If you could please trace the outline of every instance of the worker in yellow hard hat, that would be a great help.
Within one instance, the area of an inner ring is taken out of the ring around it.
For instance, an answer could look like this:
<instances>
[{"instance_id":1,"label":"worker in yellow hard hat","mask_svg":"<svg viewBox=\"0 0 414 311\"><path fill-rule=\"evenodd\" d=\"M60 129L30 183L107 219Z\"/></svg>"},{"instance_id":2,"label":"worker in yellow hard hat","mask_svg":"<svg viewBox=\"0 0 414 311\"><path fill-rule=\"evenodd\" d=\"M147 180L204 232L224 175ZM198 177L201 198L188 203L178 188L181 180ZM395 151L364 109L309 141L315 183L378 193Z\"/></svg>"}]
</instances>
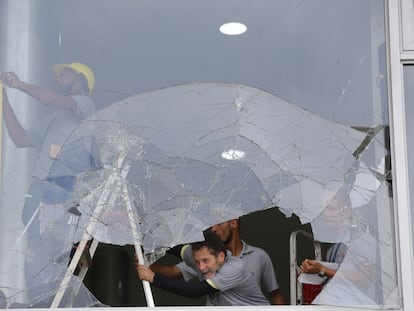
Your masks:
<instances>
[{"instance_id":1,"label":"worker in yellow hard hat","mask_svg":"<svg viewBox=\"0 0 414 311\"><path fill-rule=\"evenodd\" d=\"M68 199L73 188L76 176L82 169L88 169L88 165L93 165L89 153L93 146L74 134L82 121L92 116L95 112L95 106L90 96L95 84L95 78L93 72L87 65L77 62L65 64L57 64L52 68L56 76L55 82L56 88L51 90L22 81L18 77L14 72L1 73L0 78L7 87L18 90L47 105L51 109L39 109L46 112L45 116L31 120L34 125L30 128L24 128L19 121L9 101L8 93L4 92L3 97L3 115L8 133L17 148L33 147L37 151L32 173L33 179L23 208L22 221L26 226L23 232L27 237L28 248L31 255L25 266L25 276L29 286L35 288L51 276L42 270L48 262L53 262L51 250L59 247L63 248L71 228L66 228L70 222L69 216L62 203ZM59 249L58 256L71 250ZM49 227L60 228L52 232L46 231ZM45 211L49 206L53 206L52 210ZM44 219L45 215L49 216L48 220ZM73 161L68 163L64 161Z\"/></svg>"},{"instance_id":2,"label":"worker in yellow hard hat","mask_svg":"<svg viewBox=\"0 0 414 311\"><path fill-rule=\"evenodd\" d=\"M94 87L95 82L95 78L94 74L90 68L84 64L77 62L73 62L75 63L65 64L56 64L53 69L54 69L54 73L56 74L57 78L59 77L63 70L68 68L72 70L80 75L81 82L83 83L83 88L85 92L87 87L87 91L86 93L90 95L91 94Z\"/></svg>"},{"instance_id":3,"label":"worker in yellow hard hat","mask_svg":"<svg viewBox=\"0 0 414 311\"><path fill-rule=\"evenodd\" d=\"M61 115L65 115L65 111L77 114L80 119L86 118L92 115L95 111L95 107L89 96L93 89L95 82L95 78L91 68L81 63L76 62L65 64L58 64L53 67L56 77L55 82L56 88L54 91L21 81L14 72L6 72L1 75L2 80L7 86L21 91L36 99L40 102L54 107ZM3 109L6 126L10 136L17 147L21 148L34 146L33 142L30 136L20 125L9 103L6 92L4 95L4 105Z\"/></svg>"}]
</instances>

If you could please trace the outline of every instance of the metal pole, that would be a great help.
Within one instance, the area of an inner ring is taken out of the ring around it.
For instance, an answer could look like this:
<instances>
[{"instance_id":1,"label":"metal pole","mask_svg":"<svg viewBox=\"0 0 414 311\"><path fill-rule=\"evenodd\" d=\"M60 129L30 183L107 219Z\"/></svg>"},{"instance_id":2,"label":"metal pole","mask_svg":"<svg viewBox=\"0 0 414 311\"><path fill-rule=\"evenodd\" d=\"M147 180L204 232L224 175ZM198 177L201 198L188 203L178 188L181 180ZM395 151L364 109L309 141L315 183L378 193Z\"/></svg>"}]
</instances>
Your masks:
<instances>
[{"instance_id":1,"label":"metal pole","mask_svg":"<svg viewBox=\"0 0 414 311\"><path fill-rule=\"evenodd\" d=\"M126 167L122 174L122 186L123 192L125 196L126 206L130 223L133 236L134 242L135 251L137 255L139 264L143 265L145 264L140 242L139 239L138 231L133 211L133 205L131 200L129 194L126 182L125 183L125 178L130 167ZM151 289L149 281L142 280L142 283L147 304L151 308L155 307L155 306Z\"/></svg>"},{"instance_id":2,"label":"metal pole","mask_svg":"<svg viewBox=\"0 0 414 311\"><path fill-rule=\"evenodd\" d=\"M290 238L290 289L291 305L297 305L298 302L297 297L297 290L298 292L297 283L297 261L296 263L297 256L296 243L296 239L298 232L299 231L296 231L291 233Z\"/></svg>"}]
</instances>

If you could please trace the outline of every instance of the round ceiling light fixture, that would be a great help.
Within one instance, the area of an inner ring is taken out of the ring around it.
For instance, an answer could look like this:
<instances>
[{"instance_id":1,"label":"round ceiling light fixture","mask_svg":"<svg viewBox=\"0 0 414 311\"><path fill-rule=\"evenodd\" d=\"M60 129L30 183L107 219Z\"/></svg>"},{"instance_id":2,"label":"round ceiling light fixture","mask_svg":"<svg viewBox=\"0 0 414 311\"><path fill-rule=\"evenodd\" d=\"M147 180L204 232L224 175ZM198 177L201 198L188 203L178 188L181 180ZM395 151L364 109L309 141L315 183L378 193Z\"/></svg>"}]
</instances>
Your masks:
<instances>
[{"instance_id":1,"label":"round ceiling light fixture","mask_svg":"<svg viewBox=\"0 0 414 311\"><path fill-rule=\"evenodd\" d=\"M223 24L222 24L219 29L221 33L225 34L226 35L240 35L246 32L247 31L247 27L245 24L237 22L231 22Z\"/></svg>"},{"instance_id":2,"label":"round ceiling light fixture","mask_svg":"<svg viewBox=\"0 0 414 311\"><path fill-rule=\"evenodd\" d=\"M245 157L246 153L240 150L229 149L231 150L224 151L221 155L222 157L223 158L227 160L239 160Z\"/></svg>"}]
</instances>

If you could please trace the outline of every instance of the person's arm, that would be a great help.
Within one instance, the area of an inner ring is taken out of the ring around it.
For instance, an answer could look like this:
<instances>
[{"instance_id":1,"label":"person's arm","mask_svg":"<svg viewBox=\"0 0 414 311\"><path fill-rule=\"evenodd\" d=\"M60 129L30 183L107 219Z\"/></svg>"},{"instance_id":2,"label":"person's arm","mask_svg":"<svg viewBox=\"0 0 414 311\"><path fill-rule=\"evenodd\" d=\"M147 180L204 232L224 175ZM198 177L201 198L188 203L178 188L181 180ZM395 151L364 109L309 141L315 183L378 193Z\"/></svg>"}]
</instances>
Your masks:
<instances>
[{"instance_id":1,"label":"person's arm","mask_svg":"<svg viewBox=\"0 0 414 311\"><path fill-rule=\"evenodd\" d=\"M31 147L33 146L32 142L28 135L27 135L26 131L22 126L18 120L9 102L7 94L4 90L3 93L3 114L7 130L9 135L16 147L20 148Z\"/></svg>"},{"instance_id":2,"label":"person's arm","mask_svg":"<svg viewBox=\"0 0 414 311\"><path fill-rule=\"evenodd\" d=\"M301 272L313 274L319 274L327 276L328 278L332 278L335 274L337 270L331 269L330 269L324 266L319 262L315 260L305 259L300 266Z\"/></svg>"},{"instance_id":3,"label":"person's arm","mask_svg":"<svg viewBox=\"0 0 414 311\"><path fill-rule=\"evenodd\" d=\"M205 280L198 282L187 282L181 279L168 278L160 274L155 274L154 278L153 285L160 288L174 293L180 295L192 298L199 298L206 295L211 294L218 291L214 288Z\"/></svg>"},{"instance_id":4,"label":"person's arm","mask_svg":"<svg viewBox=\"0 0 414 311\"><path fill-rule=\"evenodd\" d=\"M276 289L270 293L271 303L273 305L284 305L286 304L286 300L283 294L280 289Z\"/></svg>"},{"instance_id":5,"label":"person's arm","mask_svg":"<svg viewBox=\"0 0 414 311\"><path fill-rule=\"evenodd\" d=\"M44 88L31 84L21 81L14 72L10 72L2 74L3 80L7 86L17 89L25 93L41 102L49 105L53 105L61 109L65 109L69 110L76 111L77 107L76 101L70 96L66 96Z\"/></svg>"},{"instance_id":6,"label":"person's arm","mask_svg":"<svg viewBox=\"0 0 414 311\"><path fill-rule=\"evenodd\" d=\"M183 278L183 274L180 268L175 265L169 265L159 264L155 262L150 265L151 270L155 272L163 275L167 277L178 278ZM173 247L166 251L166 253L183 260L181 251L185 245L181 244L182 245L177 245ZM137 259L135 254L135 260L137 266Z\"/></svg>"},{"instance_id":7,"label":"person's arm","mask_svg":"<svg viewBox=\"0 0 414 311\"><path fill-rule=\"evenodd\" d=\"M167 250L166 253L174 256L182 260L182 251L185 246L186 248L188 244L179 244Z\"/></svg>"},{"instance_id":8,"label":"person's arm","mask_svg":"<svg viewBox=\"0 0 414 311\"><path fill-rule=\"evenodd\" d=\"M198 298L208 294L214 293L216 290L205 280L198 282L187 282L182 279L173 278L169 278L160 274L156 273L149 268L142 265L136 264L137 271L140 279L145 280L151 283L156 287L184 296L194 298Z\"/></svg>"},{"instance_id":9,"label":"person's arm","mask_svg":"<svg viewBox=\"0 0 414 311\"><path fill-rule=\"evenodd\" d=\"M336 274L336 270L328 268L322 265L321 266L319 272L319 274L327 276L328 278L332 278Z\"/></svg>"},{"instance_id":10,"label":"person's arm","mask_svg":"<svg viewBox=\"0 0 414 311\"><path fill-rule=\"evenodd\" d=\"M154 272L170 278L176 278L178 279L183 277L181 270L176 266L165 265L157 264L159 263L154 263L150 265L150 269Z\"/></svg>"}]
</instances>

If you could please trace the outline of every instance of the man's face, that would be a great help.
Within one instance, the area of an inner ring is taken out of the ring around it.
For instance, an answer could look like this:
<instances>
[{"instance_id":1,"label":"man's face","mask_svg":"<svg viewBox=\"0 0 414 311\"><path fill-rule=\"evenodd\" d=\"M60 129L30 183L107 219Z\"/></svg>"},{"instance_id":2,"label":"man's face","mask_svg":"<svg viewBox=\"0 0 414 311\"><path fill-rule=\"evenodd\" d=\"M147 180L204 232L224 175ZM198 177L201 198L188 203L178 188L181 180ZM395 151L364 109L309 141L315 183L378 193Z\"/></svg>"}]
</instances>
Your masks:
<instances>
[{"instance_id":1,"label":"man's face","mask_svg":"<svg viewBox=\"0 0 414 311\"><path fill-rule=\"evenodd\" d=\"M70 95L74 89L75 84L78 79L78 74L73 71L73 70L69 68L65 68L56 76L55 83L56 91L64 95Z\"/></svg>"},{"instance_id":2,"label":"man's face","mask_svg":"<svg viewBox=\"0 0 414 311\"><path fill-rule=\"evenodd\" d=\"M228 221L218 224L212 226L211 230L219 236L221 240L224 244L228 244L231 240L233 236L233 233L230 225L230 221Z\"/></svg>"},{"instance_id":3,"label":"man's face","mask_svg":"<svg viewBox=\"0 0 414 311\"><path fill-rule=\"evenodd\" d=\"M225 259L225 255L224 252L221 252L216 256L210 253L210 252L205 246L199 250L195 251L193 255L198 269L202 274L205 280L206 279L212 278L221 267L224 263Z\"/></svg>"}]
</instances>

